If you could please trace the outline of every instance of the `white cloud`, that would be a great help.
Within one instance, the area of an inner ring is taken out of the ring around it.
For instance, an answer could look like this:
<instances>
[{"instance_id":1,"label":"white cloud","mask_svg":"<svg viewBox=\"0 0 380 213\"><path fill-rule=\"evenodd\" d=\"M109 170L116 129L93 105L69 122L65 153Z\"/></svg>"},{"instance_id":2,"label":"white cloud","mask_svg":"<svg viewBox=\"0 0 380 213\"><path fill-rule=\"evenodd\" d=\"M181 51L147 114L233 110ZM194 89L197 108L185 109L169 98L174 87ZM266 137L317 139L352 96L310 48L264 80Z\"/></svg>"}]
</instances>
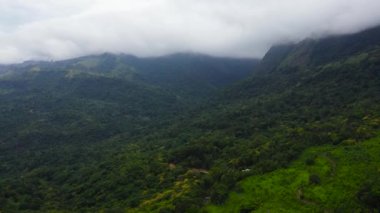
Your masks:
<instances>
[{"instance_id":1,"label":"white cloud","mask_svg":"<svg viewBox=\"0 0 380 213\"><path fill-rule=\"evenodd\" d=\"M380 23L380 0L374 0L223 0L89 0L66 0L62 1L50 0L0 0L0 63L8 63L34 59L51 59L56 60L97 53L108 52L136 54L140 56L159 55L177 52L191 51L217 55L232 56L261 57L270 46L276 43L284 41L298 41L311 36L319 36L355 32Z\"/></svg>"}]
</instances>

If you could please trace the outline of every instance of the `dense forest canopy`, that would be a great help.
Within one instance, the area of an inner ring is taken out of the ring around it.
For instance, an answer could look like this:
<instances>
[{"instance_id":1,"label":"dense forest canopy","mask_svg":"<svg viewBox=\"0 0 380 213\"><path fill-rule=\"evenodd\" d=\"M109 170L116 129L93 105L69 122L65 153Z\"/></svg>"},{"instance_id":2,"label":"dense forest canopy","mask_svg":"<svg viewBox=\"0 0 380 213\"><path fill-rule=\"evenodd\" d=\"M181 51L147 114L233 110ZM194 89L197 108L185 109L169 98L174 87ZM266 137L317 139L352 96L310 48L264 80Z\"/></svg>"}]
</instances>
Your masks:
<instances>
[{"instance_id":1,"label":"dense forest canopy","mask_svg":"<svg viewBox=\"0 0 380 213\"><path fill-rule=\"evenodd\" d=\"M222 58L193 54L176 54L163 57L141 58L128 55L103 54L55 62L31 62L0 67L0 212L221 212L283 211L289 209L304 211L368 211L379 210L380 196L379 150L380 120L380 27L355 34L330 37L317 40L309 39L296 44L286 44L272 47L262 60ZM339 184L339 178L347 178L345 184ZM283 194L289 196L289 200L280 201ZM351 195L342 197L338 193Z\"/></svg>"}]
</instances>

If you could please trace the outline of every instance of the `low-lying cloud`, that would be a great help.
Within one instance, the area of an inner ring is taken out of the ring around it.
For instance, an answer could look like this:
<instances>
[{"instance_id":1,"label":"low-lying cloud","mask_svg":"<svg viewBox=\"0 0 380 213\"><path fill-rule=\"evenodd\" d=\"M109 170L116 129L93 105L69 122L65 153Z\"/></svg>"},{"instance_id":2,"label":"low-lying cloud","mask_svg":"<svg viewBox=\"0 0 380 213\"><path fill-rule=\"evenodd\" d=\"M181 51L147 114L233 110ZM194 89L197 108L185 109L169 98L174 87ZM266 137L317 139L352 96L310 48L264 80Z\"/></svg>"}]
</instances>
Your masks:
<instances>
[{"instance_id":1,"label":"low-lying cloud","mask_svg":"<svg viewBox=\"0 0 380 213\"><path fill-rule=\"evenodd\" d=\"M375 25L380 24L380 0L374 0L223 0L67 0L63 1L47 0L0 0L0 63L12 63L27 60L57 60L105 52L134 54L140 56L153 56L179 52L199 52L213 55L239 57L262 57L269 47L274 44L287 41L292 42L299 41L307 37L318 37L335 34L353 33Z\"/></svg>"}]
</instances>

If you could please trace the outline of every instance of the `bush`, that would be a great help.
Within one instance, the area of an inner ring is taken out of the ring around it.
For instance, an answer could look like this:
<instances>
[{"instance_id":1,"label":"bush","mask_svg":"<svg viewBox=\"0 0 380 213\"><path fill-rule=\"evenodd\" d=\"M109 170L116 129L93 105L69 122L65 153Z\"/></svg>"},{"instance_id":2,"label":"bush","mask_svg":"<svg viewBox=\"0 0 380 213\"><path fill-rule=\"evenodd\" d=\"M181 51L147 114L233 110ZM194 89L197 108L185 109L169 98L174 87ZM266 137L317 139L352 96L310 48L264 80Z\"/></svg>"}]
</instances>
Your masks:
<instances>
[{"instance_id":1,"label":"bush","mask_svg":"<svg viewBox=\"0 0 380 213\"><path fill-rule=\"evenodd\" d=\"M258 208L254 205L252 204L243 204L240 208L239 213L248 213L252 212L256 209Z\"/></svg>"},{"instance_id":2,"label":"bush","mask_svg":"<svg viewBox=\"0 0 380 213\"><path fill-rule=\"evenodd\" d=\"M313 174L309 176L309 183L312 184L316 184L316 185L320 184L321 181L319 176L315 174Z\"/></svg>"},{"instance_id":3,"label":"bush","mask_svg":"<svg viewBox=\"0 0 380 213\"><path fill-rule=\"evenodd\" d=\"M366 184L361 187L357 194L358 199L364 204L369 207L373 209L380 210L380 183L374 183L370 184Z\"/></svg>"},{"instance_id":4,"label":"bush","mask_svg":"<svg viewBox=\"0 0 380 213\"><path fill-rule=\"evenodd\" d=\"M315 163L315 162L314 158L308 158L305 160L305 164L309 166L312 165L316 164Z\"/></svg>"}]
</instances>

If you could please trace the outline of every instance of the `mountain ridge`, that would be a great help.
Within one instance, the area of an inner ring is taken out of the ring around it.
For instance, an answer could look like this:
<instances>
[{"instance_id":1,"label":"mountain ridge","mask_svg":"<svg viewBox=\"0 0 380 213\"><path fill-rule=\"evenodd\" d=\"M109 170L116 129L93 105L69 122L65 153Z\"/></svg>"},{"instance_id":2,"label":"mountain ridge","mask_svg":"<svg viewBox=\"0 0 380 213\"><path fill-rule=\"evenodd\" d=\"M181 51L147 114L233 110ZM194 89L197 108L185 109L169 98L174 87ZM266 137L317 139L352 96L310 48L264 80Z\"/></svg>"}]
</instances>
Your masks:
<instances>
[{"instance_id":1,"label":"mountain ridge","mask_svg":"<svg viewBox=\"0 0 380 213\"><path fill-rule=\"evenodd\" d=\"M16 75L3 75L0 81L0 136L1 163L0 168L0 210L20 212L60 211L67 212L79 211L88 212L100 211L127 212L197 212L203 207L211 204L222 205L230 195L240 191L237 183L251 177L257 177L287 166L310 147L356 144L375 136L380 127L380 75L380 52L378 30L370 30L361 33L313 41L309 40L300 43L273 47L257 67L250 68L254 61L227 61L203 57L199 64L199 56L189 58L185 55L141 61L132 56L109 55L93 56L61 62L44 64L39 67L34 64L15 68ZM366 183L355 183L355 191L370 198L357 200L347 199L339 200L359 210L370 211L377 207L368 205L372 196L376 199L377 180L373 179L368 188ZM235 211L250 211L261 203L238 203ZM217 75L217 81L203 81ZM236 75L232 67L240 69L241 73ZM363 39L371 41L362 43Z\"/></svg>"}]
</instances>

